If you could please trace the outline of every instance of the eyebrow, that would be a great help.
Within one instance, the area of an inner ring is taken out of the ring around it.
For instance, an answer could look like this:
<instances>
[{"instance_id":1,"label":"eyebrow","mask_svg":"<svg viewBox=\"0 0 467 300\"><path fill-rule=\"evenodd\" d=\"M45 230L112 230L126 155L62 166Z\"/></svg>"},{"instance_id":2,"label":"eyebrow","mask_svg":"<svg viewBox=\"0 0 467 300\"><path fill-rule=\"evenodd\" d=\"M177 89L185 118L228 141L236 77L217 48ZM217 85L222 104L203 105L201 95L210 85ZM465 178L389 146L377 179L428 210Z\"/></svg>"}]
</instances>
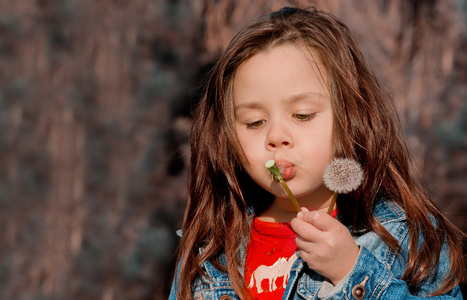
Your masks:
<instances>
[{"instance_id":1,"label":"eyebrow","mask_svg":"<svg viewBox=\"0 0 467 300\"><path fill-rule=\"evenodd\" d=\"M287 101L292 103L297 102L298 102L305 99L305 100L309 99L314 100L321 100L326 99L326 96L325 95L321 93L309 92L304 92L306 93L302 93L294 95L293 95L286 100Z\"/></svg>"},{"instance_id":2,"label":"eyebrow","mask_svg":"<svg viewBox=\"0 0 467 300\"><path fill-rule=\"evenodd\" d=\"M325 95L321 93L309 92L304 92L306 93L301 93L293 95L285 100L288 101L286 102L293 103L299 102L301 101L310 99L313 100L317 100L319 101L327 98L326 97ZM241 109L255 109L262 108L262 104L261 104L256 101L250 101L245 103L239 104L234 107L234 110Z\"/></svg>"}]
</instances>

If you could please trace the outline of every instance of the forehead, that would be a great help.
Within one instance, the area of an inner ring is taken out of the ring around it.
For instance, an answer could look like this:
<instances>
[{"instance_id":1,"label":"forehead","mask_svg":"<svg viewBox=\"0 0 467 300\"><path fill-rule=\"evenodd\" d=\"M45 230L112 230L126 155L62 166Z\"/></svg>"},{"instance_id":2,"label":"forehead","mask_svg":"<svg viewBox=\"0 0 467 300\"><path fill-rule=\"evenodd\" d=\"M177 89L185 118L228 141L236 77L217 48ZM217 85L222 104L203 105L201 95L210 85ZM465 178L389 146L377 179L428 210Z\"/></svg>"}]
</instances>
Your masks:
<instances>
[{"instance_id":1,"label":"forehead","mask_svg":"<svg viewBox=\"0 0 467 300\"><path fill-rule=\"evenodd\" d=\"M329 97L326 81L327 73L316 51L305 47L287 44L287 45L276 46L255 54L240 65L235 74L233 81L233 99L236 105L240 102L266 98L288 98L293 95L311 93L322 94Z\"/></svg>"}]
</instances>

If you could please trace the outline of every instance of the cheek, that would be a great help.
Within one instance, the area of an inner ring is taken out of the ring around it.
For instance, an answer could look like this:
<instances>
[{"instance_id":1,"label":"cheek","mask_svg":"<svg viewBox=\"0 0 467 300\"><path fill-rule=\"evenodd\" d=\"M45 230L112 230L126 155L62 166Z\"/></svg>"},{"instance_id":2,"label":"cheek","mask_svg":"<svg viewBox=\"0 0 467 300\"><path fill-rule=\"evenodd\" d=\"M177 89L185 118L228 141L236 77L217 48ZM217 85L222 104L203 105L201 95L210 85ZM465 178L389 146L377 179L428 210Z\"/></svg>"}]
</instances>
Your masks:
<instances>
[{"instance_id":1,"label":"cheek","mask_svg":"<svg viewBox=\"0 0 467 300\"><path fill-rule=\"evenodd\" d=\"M328 120L325 121L321 127L323 130L317 133L316 138L321 149L321 154L324 158L326 157L330 159L333 155L333 128L332 115L328 116Z\"/></svg>"},{"instance_id":2,"label":"cheek","mask_svg":"<svg viewBox=\"0 0 467 300\"><path fill-rule=\"evenodd\" d=\"M256 141L248 136L237 133L239 144L240 142L240 155L241 163L247 172L250 172L251 166L252 164L255 160L255 156L257 153L257 141Z\"/></svg>"},{"instance_id":3,"label":"cheek","mask_svg":"<svg viewBox=\"0 0 467 300\"><path fill-rule=\"evenodd\" d=\"M260 144L259 139L259 138L252 134L249 134L242 131L237 131L238 140L245 156L250 160L258 152Z\"/></svg>"},{"instance_id":4,"label":"cheek","mask_svg":"<svg viewBox=\"0 0 467 300\"><path fill-rule=\"evenodd\" d=\"M255 146L251 143L244 146L243 149L242 164L247 172L251 175L254 175L251 173L256 173L259 164L262 160L262 159L259 155L258 156L259 152Z\"/></svg>"},{"instance_id":5,"label":"cheek","mask_svg":"<svg viewBox=\"0 0 467 300\"><path fill-rule=\"evenodd\" d=\"M307 145L302 148L301 151L302 156L305 157L313 162L314 168L321 169L321 167L324 171L325 166L330 162L333 156L333 142L332 135L329 130L325 132L316 133L303 140L305 140Z\"/></svg>"},{"instance_id":6,"label":"cheek","mask_svg":"<svg viewBox=\"0 0 467 300\"><path fill-rule=\"evenodd\" d=\"M263 152L255 146L255 141L251 141L251 143L245 144L243 147L243 151L244 155L242 156L242 160L241 162L243 167L248 174L255 182L259 183L264 179L264 175L267 174L266 169L264 166L267 160L264 156Z\"/></svg>"}]
</instances>

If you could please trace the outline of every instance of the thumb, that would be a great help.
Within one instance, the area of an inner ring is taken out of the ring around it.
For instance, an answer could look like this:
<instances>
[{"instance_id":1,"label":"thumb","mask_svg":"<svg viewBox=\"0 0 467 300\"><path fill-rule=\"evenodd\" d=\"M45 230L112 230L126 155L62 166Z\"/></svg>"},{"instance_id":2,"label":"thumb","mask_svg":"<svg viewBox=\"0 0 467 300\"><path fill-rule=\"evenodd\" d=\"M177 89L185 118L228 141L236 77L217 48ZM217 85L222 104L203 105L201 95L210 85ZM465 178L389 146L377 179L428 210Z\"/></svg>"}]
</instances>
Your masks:
<instances>
[{"instance_id":1,"label":"thumb","mask_svg":"<svg viewBox=\"0 0 467 300\"><path fill-rule=\"evenodd\" d=\"M310 212L306 207L301 207L301 211L297 213L297 218L303 220L304 220L304 215Z\"/></svg>"}]
</instances>

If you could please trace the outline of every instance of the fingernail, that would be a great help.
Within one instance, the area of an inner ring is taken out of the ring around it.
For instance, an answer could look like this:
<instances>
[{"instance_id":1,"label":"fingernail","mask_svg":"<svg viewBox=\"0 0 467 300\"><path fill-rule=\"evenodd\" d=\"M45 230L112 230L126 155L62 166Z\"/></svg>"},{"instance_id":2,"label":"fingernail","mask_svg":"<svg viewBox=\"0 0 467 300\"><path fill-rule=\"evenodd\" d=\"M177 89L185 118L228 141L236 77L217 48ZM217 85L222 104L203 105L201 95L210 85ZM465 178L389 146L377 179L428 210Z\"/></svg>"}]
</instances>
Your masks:
<instances>
[{"instance_id":1,"label":"fingernail","mask_svg":"<svg viewBox=\"0 0 467 300\"><path fill-rule=\"evenodd\" d=\"M297 215L297 218L302 219L303 217L303 212L299 212Z\"/></svg>"}]
</instances>

